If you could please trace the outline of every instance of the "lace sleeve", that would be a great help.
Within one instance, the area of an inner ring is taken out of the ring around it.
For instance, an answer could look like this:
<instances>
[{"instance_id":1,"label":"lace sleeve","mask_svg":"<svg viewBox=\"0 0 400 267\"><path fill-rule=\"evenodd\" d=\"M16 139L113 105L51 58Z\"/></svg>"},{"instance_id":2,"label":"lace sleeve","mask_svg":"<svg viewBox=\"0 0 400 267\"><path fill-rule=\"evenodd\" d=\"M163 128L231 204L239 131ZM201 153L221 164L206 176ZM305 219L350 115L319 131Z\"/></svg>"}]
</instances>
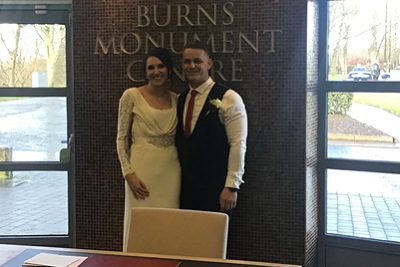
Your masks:
<instances>
[{"instance_id":1,"label":"lace sleeve","mask_svg":"<svg viewBox=\"0 0 400 267\"><path fill-rule=\"evenodd\" d=\"M118 121L117 144L117 150L119 159L121 166L122 172L124 177L128 174L135 173L130 164L130 153L129 140L131 137L131 128L133 121L133 112L132 112L134 104L133 95L133 90L136 90L132 88L125 91L120 99L119 104Z\"/></svg>"}]
</instances>

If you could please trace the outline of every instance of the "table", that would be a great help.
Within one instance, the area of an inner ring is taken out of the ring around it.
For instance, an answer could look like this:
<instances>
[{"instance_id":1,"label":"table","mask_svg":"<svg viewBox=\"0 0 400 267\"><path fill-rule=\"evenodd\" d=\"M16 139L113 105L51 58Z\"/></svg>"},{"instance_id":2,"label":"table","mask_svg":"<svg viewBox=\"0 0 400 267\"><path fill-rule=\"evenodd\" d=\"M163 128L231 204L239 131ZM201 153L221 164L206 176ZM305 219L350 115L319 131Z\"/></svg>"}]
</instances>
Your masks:
<instances>
[{"instance_id":1,"label":"table","mask_svg":"<svg viewBox=\"0 0 400 267\"><path fill-rule=\"evenodd\" d=\"M90 250L67 248L44 247L34 246L6 245L0 244L0 267L4 266L11 267L20 267L23 261L41 252L52 253L57 253L67 255L85 256L96 255L111 255L117 257L133 257L157 259L177 260L181 261L180 267L198 267L202 266L213 267L223 267L234 266L238 267L255 266L280 267L302 267L298 265L280 264L274 263L249 261L221 259L201 258L197 257L175 256L153 254L133 253L127 253L112 251Z\"/></svg>"}]
</instances>

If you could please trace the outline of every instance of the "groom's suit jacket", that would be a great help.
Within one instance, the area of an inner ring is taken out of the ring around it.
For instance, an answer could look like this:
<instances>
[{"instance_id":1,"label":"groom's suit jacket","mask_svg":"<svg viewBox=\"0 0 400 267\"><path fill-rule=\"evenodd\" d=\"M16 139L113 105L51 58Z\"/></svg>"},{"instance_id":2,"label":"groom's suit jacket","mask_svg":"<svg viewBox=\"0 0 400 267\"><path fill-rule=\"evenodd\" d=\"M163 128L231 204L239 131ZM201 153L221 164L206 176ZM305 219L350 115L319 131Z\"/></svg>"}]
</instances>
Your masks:
<instances>
[{"instance_id":1,"label":"groom's suit jacket","mask_svg":"<svg viewBox=\"0 0 400 267\"><path fill-rule=\"evenodd\" d=\"M207 99L201 111L196 124L191 135L188 137L184 136L183 115L185 100L189 90L183 93L179 96L177 108L178 122L176 136L176 144L181 165L182 173L181 195L180 202L181 208L188 209L215 211L220 212L219 196L224 187L228 169L229 145L224 125L220 122L217 109L210 104L209 100L214 99L221 99L228 89L216 83L210 91Z\"/></svg>"}]
</instances>

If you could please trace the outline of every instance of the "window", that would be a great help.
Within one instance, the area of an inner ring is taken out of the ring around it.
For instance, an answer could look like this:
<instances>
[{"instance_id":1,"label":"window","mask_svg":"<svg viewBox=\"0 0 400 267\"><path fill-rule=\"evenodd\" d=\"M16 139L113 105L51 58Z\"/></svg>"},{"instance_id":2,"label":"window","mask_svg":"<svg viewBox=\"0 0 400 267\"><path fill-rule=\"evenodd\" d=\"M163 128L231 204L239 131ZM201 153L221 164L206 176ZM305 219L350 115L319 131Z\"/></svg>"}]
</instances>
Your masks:
<instances>
[{"instance_id":1,"label":"window","mask_svg":"<svg viewBox=\"0 0 400 267\"><path fill-rule=\"evenodd\" d=\"M74 158L71 148L73 138L72 79L72 57L70 15L70 5L2 5L0 0L0 85L0 195L1 207L0 216L0 243L73 246L75 238L74 220L73 183Z\"/></svg>"},{"instance_id":2,"label":"window","mask_svg":"<svg viewBox=\"0 0 400 267\"><path fill-rule=\"evenodd\" d=\"M320 129L323 133L324 138L321 143L320 167L325 187L325 221L324 232L328 235L358 239L400 242L400 230L399 226L400 204L400 170L399 166L400 158L400 85L400 72L397 68L400 64L400 2L393 0L378 1L362 0L345 0L341 1L327 1L328 25L326 35L326 57L321 69L324 76L321 80L321 118L326 118L321 122Z\"/></svg>"}]
</instances>

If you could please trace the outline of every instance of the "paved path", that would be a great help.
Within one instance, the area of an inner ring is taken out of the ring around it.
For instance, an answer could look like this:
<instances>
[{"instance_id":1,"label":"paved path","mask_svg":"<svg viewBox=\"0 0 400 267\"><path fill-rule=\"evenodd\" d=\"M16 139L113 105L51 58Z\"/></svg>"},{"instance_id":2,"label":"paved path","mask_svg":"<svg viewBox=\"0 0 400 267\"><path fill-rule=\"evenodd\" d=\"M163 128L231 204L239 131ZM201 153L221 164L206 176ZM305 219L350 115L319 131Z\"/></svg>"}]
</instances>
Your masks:
<instances>
[{"instance_id":1,"label":"paved path","mask_svg":"<svg viewBox=\"0 0 400 267\"><path fill-rule=\"evenodd\" d=\"M0 102L0 146L9 147L13 148L13 161L59 161L59 151L67 145L61 142L67 139L67 119L65 98L59 97L48 97L46 98L31 98L4 102Z\"/></svg>"},{"instance_id":2,"label":"paved path","mask_svg":"<svg viewBox=\"0 0 400 267\"><path fill-rule=\"evenodd\" d=\"M400 242L400 208L398 200L392 197L383 197L382 195L358 194L350 194L328 193L327 200L327 232L331 234L335 234L388 241Z\"/></svg>"},{"instance_id":3,"label":"paved path","mask_svg":"<svg viewBox=\"0 0 400 267\"><path fill-rule=\"evenodd\" d=\"M373 107L366 105L358 104L354 102L353 103L348 113L349 116L361 122L369 125L393 137L398 141L400 140L400 117L390 113L378 108Z\"/></svg>"},{"instance_id":4,"label":"paved path","mask_svg":"<svg viewBox=\"0 0 400 267\"><path fill-rule=\"evenodd\" d=\"M11 179L0 179L0 236L25 235L68 235L68 207L67 172L42 172L38 171L30 172L19 172Z\"/></svg>"},{"instance_id":5,"label":"paved path","mask_svg":"<svg viewBox=\"0 0 400 267\"><path fill-rule=\"evenodd\" d=\"M4 179L0 172L0 236L25 235L66 235L68 231L68 196L67 171L13 171L13 179ZM0 103L0 146L13 147L13 161L59 161L59 150L67 146L61 142L67 138L66 108L65 97L36 97Z\"/></svg>"},{"instance_id":6,"label":"paved path","mask_svg":"<svg viewBox=\"0 0 400 267\"><path fill-rule=\"evenodd\" d=\"M358 176L354 171L335 170L328 171L327 188L328 192L327 199L327 232L331 234L335 234L389 241L400 242L400 174L392 174L365 172ZM365 105L353 103L347 115L361 122L371 126L400 141L400 117L377 108ZM381 144L376 147L367 147L357 144L348 144L348 143L333 151L339 146L332 146L330 150L331 154L343 158L361 159L359 155L363 155L364 159L375 160L399 160L399 142L396 146L390 147L386 147Z\"/></svg>"}]
</instances>

